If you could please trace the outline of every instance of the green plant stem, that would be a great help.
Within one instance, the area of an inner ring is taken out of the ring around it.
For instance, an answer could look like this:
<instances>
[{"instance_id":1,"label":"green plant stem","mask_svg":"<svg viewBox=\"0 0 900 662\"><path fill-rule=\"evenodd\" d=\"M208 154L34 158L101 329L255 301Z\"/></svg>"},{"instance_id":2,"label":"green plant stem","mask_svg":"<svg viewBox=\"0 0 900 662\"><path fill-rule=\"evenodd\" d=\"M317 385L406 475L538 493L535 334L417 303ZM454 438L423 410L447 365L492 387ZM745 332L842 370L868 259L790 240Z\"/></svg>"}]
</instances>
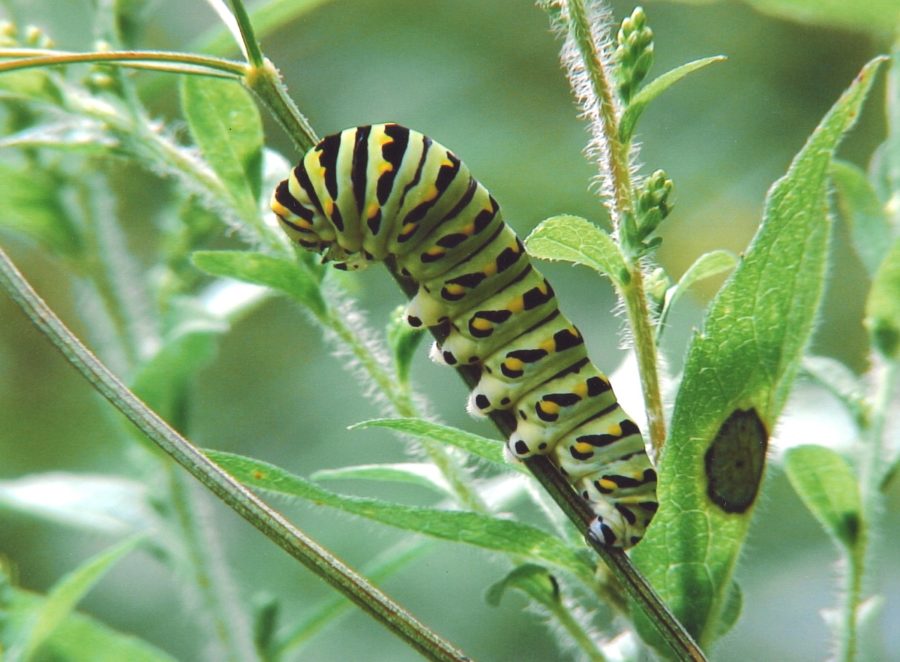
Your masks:
<instances>
[{"instance_id":1,"label":"green plant stem","mask_svg":"<svg viewBox=\"0 0 900 662\"><path fill-rule=\"evenodd\" d=\"M246 65L225 59L188 53L157 51L115 51L76 53L60 51L29 49L0 49L0 58L15 58L10 61L0 63L0 73L22 69L81 63L108 63L144 69L240 79L246 73Z\"/></svg>"},{"instance_id":2,"label":"green plant stem","mask_svg":"<svg viewBox=\"0 0 900 662\"><path fill-rule=\"evenodd\" d=\"M231 578L224 568L220 552L221 545L208 517L197 511L201 494L192 494L191 485L187 484L185 476L170 463L165 463L169 497L181 535L193 582L200 596L202 613L209 621L213 636L222 646L223 651L216 651L216 657L223 653L230 662L248 662L258 660L244 615L234 608L236 604Z\"/></svg>"},{"instance_id":3,"label":"green plant stem","mask_svg":"<svg viewBox=\"0 0 900 662\"><path fill-rule=\"evenodd\" d=\"M264 59L254 33L253 27L243 3L239 0L232 0L230 1L246 52L247 59L249 64L252 68L260 68L263 64Z\"/></svg>"},{"instance_id":4,"label":"green plant stem","mask_svg":"<svg viewBox=\"0 0 900 662\"><path fill-rule=\"evenodd\" d=\"M332 585L427 658L437 660L465 660L463 653L428 629L403 608L299 530L249 490L213 463L144 404L83 346L38 296L17 270L4 251L0 248L0 283L35 325L92 386L163 450L231 508L295 558Z\"/></svg>"},{"instance_id":5,"label":"green plant stem","mask_svg":"<svg viewBox=\"0 0 900 662\"><path fill-rule=\"evenodd\" d=\"M614 228L619 229L626 215L632 212L632 189L627 148L619 139L618 123L612 85L600 54L600 49L593 36L585 5L583 0L565 0L568 10L569 28L590 81L597 104L596 110L601 126L601 134L606 146L598 155L603 162L602 166L610 181L612 196L611 212Z\"/></svg>"},{"instance_id":6,"label":"green plant stem","mask_svg":"<svg viewBox=\"0 0 900 662\"><path fill-rule=\"evenodd\" d=\"M288 94L276 68L267 58L260 67L249 67L243 80L246 87L256 94L260 101L269 111L291 139L299 153L303 154L311 148L318 142L318 138L307 119L299 110Z\"/></svg>"},{"instance_id":7,"label":"green plant stem","mask_svg":"<svg viewBox=\"0 0 900 662\"><path fill-rule=\"evenodd\" d=\"M629 147L619 139L619 120L614 99L614 93L606 63L595 40L583 0L565 0L568 11L568 27L590 82L596 104L595 110L599 123L594 129L603 148L597 151L602 171L607 179L611 198L608 202L611 217L628 262L629 283L621 293L626 305L638 363L649 428L648 435L658 457L664 445L666 436L665 417L659 378L659 363L649 307L644 289L641 265L621 228L625 220L633 215L633 185L630 172Z\"/></svg>"}]
</instances>

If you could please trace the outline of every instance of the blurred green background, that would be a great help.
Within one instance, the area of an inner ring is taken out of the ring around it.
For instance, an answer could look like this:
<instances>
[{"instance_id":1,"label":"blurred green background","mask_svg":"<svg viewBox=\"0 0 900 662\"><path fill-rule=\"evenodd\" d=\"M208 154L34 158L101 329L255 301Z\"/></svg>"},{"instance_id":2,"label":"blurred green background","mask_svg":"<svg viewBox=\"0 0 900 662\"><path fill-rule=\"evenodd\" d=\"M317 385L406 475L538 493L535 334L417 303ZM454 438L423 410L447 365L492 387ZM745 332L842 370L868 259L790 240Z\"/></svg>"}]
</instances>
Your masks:
<instances>
[{"instance_id":1,"label":"blurred green background","mask_svg":"<svg viewBox=\"0 0 900 662\"><path fill-rule=\"evenodd\" d=\"M417 128L455 150L493 193L521 235L550 214L573 213L604 223L602 207L588 189L594 170L581 154L588 134L575 111L545 14L524 0L334 0L262 39L264 50L281 70L295 99L320 135L358 124L392 120ZM724 53L729 59L687 79L650 107L640 125L641 159L649 169L665 168L676 184L675 210L665 226L660 260L675 278L702 252L719 246L741 252L759 223L764 195L826 111L866 61L890 45L874 33L792 22L757 13L739 2L645 2L658 55L651 76L696 58ZM226 337L216 362L200 376L190 417L193 440L202 445L253 455L301 474L352 463L402 460L403 445L385 433L345 431L347 425L380 414L299 310L283 300L271 300ZM715 660L819 660L829 654L829 634L819 611L837 604L835 552L773 462L738 576L744 590L744 616L715 650ZM113 414L32 328L6 297L0 299L0 479L56 470L116 473L126 452L111 423ZM562 655L519 595L508 595L499 609L485 605L482 591L506 572L504 565L478 550L442 543L435 553L390 580L385 588L420 617L477 659L554 659ZM137 554L115 569L82 607L116 628L143 636L181 659L195 659L203 650L196 619L184 605L180 582L149 556ZM327 588L218 504L212 510L243 597L269 591L283 598L287 618L328 593ZM13 561L22 585L40 591L109 542L0 510L0 554ZM868 348L860 320L868 281L838 224L825 306L812 348L863 372ZM622 360L620 319L609 315L614 303L609 286L585 271L552 265L545 267L569 314L585 330L596 362L611 371ZM314 640L304 660L414 660L417 656L359 612ZM355 566L403 534L313 508L289 506L288 515ZM160 0L143 15L143 47L183 51L218 21L204 2ZM88 335L77 294L65 271L20 237L4 234L1 239L38 290L82 337ZM62 49L91 49L89 2L20 0L5 3L8 16L45 27ZM122 179L122 216L134 251L148 259L159 236L153 228L160 179L144 173ZM431 365L421 351L415 367L415 380L441 420L492 436L492 429L465 416L465 388L450 372ZM885 623L900 623L900 567L896 558L900 490L895 481L877 567L871 576L887 599ZM843 146L840 155L863 166L884 133L884 84L876 87L858 126ZM380 269L350 282L378 329L403 297ZM678 310L664 344L669 368L676 375L691 328L700 323L703 299ZM776 443L820 442L821 424L799 408L789 424L776 431ZM161 117L178 120L175 81L161 81L147 102ZM431 494L382 488L365 492L413 503L431 503ZM291 160L297 159L284 135L268 121L268 143ZM885 649L899 660L900 633L892 630ZM614 2L617 20L632 10L633 3ZM819 413L837 436L841 425ZM717 282L699 290L709 297Z\"/></svg>"}]
</instances>

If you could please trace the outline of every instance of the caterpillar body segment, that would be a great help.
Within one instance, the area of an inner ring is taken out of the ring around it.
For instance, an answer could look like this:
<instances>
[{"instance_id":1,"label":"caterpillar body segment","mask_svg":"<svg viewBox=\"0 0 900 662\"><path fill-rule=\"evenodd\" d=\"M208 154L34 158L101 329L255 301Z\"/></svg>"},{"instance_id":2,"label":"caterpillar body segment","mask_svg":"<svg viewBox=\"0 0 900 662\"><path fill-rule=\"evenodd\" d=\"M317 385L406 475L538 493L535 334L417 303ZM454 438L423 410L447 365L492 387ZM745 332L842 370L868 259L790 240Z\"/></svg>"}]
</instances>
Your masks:
<instances>
[{"instance_id":1,"label":"caterpillar body segment","mask_svg":"<svg viewBox=\"0 0 900 662\"><path fill-rule=\"evenodd\" d=\"M609 546L628 547L639 542L656 509L656 477L637 426L620 408L607 378L589 361L580 331L560 312L552 287L531 264L519 239L504 221L498 204L454 154L426 136L393 123L352 128L327 137L311 149L273 193L272 208L289 238L343 269L362 269L372 262L393 258L400 272L418 282L418 291L408 306L405 317L412 326L444 326L447 338L432 348L432 358L442 363L478 366L482 376L469 397L468 410L477 415L509 409L517 424L506 446L519 459L542 453L549 456L597 515L590 531Z\"/></svg>"}]
</instances>

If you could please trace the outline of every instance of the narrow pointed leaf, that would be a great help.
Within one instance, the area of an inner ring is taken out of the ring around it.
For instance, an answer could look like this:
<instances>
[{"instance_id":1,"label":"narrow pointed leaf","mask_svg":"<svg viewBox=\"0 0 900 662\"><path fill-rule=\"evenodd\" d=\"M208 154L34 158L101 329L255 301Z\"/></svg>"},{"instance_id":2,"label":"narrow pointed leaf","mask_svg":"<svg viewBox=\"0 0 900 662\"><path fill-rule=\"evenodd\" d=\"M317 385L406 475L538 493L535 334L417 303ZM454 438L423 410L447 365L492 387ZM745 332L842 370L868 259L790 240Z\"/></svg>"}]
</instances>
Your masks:
<instances>
[{"instance_id":1,"label":"narrow pointed leaf","mask_svg":"<svg viewBox=\"0 0 900 662\"><path fill-rule=\"evenodd\" d=\"M311 479L316 481L339 480L370 480L411 484L421 486L445 496L450 493L450 489L439 470L431 463L413 463L404 463L358 465L334 469L317 471L311 475Z\"/></svg>"},{"instance_id":2,"label":"narrow pointed leaf","mask_svg":"<svg viewBox=\"0 0 900 662\"><path fill-rule=\"evenodd\" d=\"M784 467L791 484L807 508L836 542L850 551L861 543L863 528L860 493L857 479L847 462L835 452L825 447L816 445L804 445L788 449L784 459Z\"/></svg>"},{"instance_id":3,"label":"narrow pointed leaf","mask_svg":"<svg viewBox=\"0 0 900 662\"><path fill-rule=\"evenodd\" d=\"M726 56L713 56L689 62L663 74L644 86L631 100L622 116L619 126L619 136L624 144L630 142L638 119L649 103L673 85L689 74L699 70L713 63L724 61Z\"/></svg>"},{"instance_id":4,"label":"narrow pointed leaf","mask_svg":"<svg viewBox=\"0 0 900 662\"><path fill-rule=\"evenodd\" d=\"M351 430L364 429L372 427L385 428L417 438L428 439L454 446L504 468L508 469L515 468L527 473L523 466L507 464L503 456L503 442L463 431L452 427L434 423L423 419L411 418L394 418L392 419L374 419L358 423L350 427Z\"/></svg>"},{"instance_id":5,"label":"narrow pointed leaf","mask_svg":"<svg viewBox=\"0 0 900 662\"><path fill-rule=\"evenodd\" d=\"M11 645L8 654L10 662L30 659L34 654L72 612L74 608L115 563L128 554L138 545L139 539L131 538L99 554L58 582L48 594L45 600L33 614L28 623L19 634L20 639Z\"/></svg>"},{"instance_id":6,"label":"narrow pointed leaf","mask_svg":"<svg viewBox=\"0 0 900 662\"><path fill-rule=\"evenodd\" d=\"M325 304L320 291L319 285L311 275L294 262L264 254L247 251L199 251L192 254L192 261L200 269L212 275L227 277L246 282L270 287L288 295L311 310L317 316L324 314Z\"/></svg>"},{"instance_id":7,"label":"narrow pointed leaf","mask_svg":"<svg viewBox=\"0 0 900 662\"><path fill-rule=\"evenodd\" d=\"M175 662L175 658L151 644L136 637L116 631L99 621L77 612L72 612L60 623L44 643L36 659L62 660L77 662ZM31 614L37 613L46 608L48 598L19 589L10 588L7 594L10 599L8 604L0 605L0 622L5 622L7 632L16 632L26 625Z\"/></svg>"},{"instance_id":8,"label":"narrow pointed leaf","mask_svg":"<svg viewBox=\"0 0 900 662\"><path fill-rule=\"evenodd\" d=\"M827 115L768 195L763 221L742 262L711 304L702 330L692 338L673 414L670 434L659 464L659 510L643 541L631 556L682 622L704 647L717 636L726 609L733 573L748 528L762 475L768 436L784 404L812 330L823 289L830 225L826 206L830 159L843 135L854 124L881 60L870 62ZM657 644L653 629L640 614L635 614L642 636Z\"/></svg>"},{"instance_id":9,"label":"narrow pointed leaf","mask_svg":"<svg viewBox=\"0 0 900 662\"><path fill-rule=\"evenodd\" d=\"M506 591L512 588L520 590L542 604L546 604L559 600L558 584L546 567L533 564L524 564L513 569L502 579L496 582L489 587L485 595L486 602L492 606L499 606Z\"/></svg>"},{"instance_id":10,"label":"narrow pointed leaf","mask_svg":"<svg viewBox=\"0 0 900 662\"><path fill-rule=\"evenodd\" d=\"M250 486L332 507L388 525L442 539L465 543L486 549L514 554L565 569L588 581L592 570L579 556L560 539L535 527L518 522L467 511L453 511L401 505L376 499L342 495L329 491L273 465L237 455L215 451L204 451L210 458L239 480Z\"/></svg>"},{"instance_id":11,"label":"narrow pointed leaf","mask_svg":"<svg viewBox=\"0 0 900 662\"><path fill-rule=\"evenodd\" d=\"M539 259L565 261L587 266L612 279L617 286L623 286L627 281L627 270L624 259L618 246L607 233L580 216L562 215L547 219L539 224L531 233L525 241L526 248L530 254Z\"/></svg>"},{"instance_id":12,"label":"narrow pointed leaf","mask_svg":"<svg viewBox=\"0 0 900 662\"><path fill-rule=\"evenodd\" d=\"M27 235L43 244L54 252L66 256L77 256L83 247L83 241L78 229L72 221L58 196L59 182L44 171L25 170L0 163L0 197L3 201L3 212L0 216L0 229L5 228Z\"/></svg>"},{"instance_id":13,"label":"narrow pointed leaf","mask_svg":"<svg viewBox=\"0 0 900 662\"><path fill-rule=\"evenodd\" d=\"M698 257L690 267L686 270L677 283L667 291L664 308L660 316L661 322L665 320L675 303L696 283L704 279L733 270L738 263L738 257L728 250L717 249L706 253Z\"/></svg>"}]
</instances>

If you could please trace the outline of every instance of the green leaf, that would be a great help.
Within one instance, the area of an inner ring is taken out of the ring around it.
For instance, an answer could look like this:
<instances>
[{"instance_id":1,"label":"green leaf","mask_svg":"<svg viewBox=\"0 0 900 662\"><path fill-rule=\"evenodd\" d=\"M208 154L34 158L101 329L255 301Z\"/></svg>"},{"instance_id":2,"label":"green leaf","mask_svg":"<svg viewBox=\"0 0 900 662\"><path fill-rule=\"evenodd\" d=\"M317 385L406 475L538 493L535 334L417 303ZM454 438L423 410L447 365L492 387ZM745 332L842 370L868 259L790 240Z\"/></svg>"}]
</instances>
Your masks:
<instances>
[{"instance_id":1,"label":"green leaf","mask_svg":"<svg viewBox=\"0 0 900 662\"><path fill-rule=\"evenodd\" d=\"M409 463L375 464L351 466L328 470L321 470L312 474L311 478L316 481L331 480L370 480L403 483L421 486L445 496L452 493L440 471L431 463Z\"/></svg>"},{"instance_id":2,"label":"green leaf","mask_svg":"<svg viewBox=\"0 0 900 662\"><path fill-rule=\"evenodd\" d=\"M831 177L836 189L836 199L838 208L849 229L854 248L870 275L874 274L886 254L891 242L891 231L884 209L866 175L862 170L853 164L835 159L831 167Z\"/></svg>"},{"instance_id":3,"label":"green leaf","mask_svg":"<svg viewBox=\"0 0 900 662\"><path fill-rule=\"evenodd\" d=\"M63 660L72 662L175 662L175 658L145 641L116 631L94 619L73 611L59 624L43 645L38 660ZM48 598L19 589L9 589L10 601L8 605L0 605L0 622L6 621L8 629L13 632L19 631L27 622L30 616L46 608Z\"/></svg>"},{"instance_id":4,"label":"green leaf","mask_svg":"<svg viewBox=\"0 0 900 662\"><path fill-rule=\"evenodd\" d=\"M28 168L18 168L0 163L0 197L3 201L3 212L0 216L0 228L6 227L34 238L56 253L70 257L78 256L83 247L83 242L79 232L60 201L59 194L60 182L46 172Z\"/></svg>"},{"instance_id":5,"label":"green leaf","mask_svg":"<svg viewBox=\"0 0 900 662\"><path fill-rule=\"evenodd\" d=\"M32 614L7 652L8 660L12 662L30 659L72 612L77 604L96 584L114 564L132 551L140 543L140 538L131 538L101 553L61 579L48 594L46 599Z\"/></svg>"},{"instance_id":6,"label":"green leaf","mask_svg":"<svg viewBox=\"0 0 900 662\"><path fill-rule=\"evenodd\" d=\"M718 637L724 636L733 628L741 614L743 606L743 594L737 582L732 581L728 592L716 635Z\"/></svg>"},{"instance_id":7,"label":"green leaf","mask_svg":"<svg viewBox=\"0 0 900 662\"><path fill-rule=\"evenodd\" d=\"M694 262L683 274L677 284L668 289L666 293L665 302L660 318L659 330L661 331L672 307L691 286L704 279L733 270L740 260L733 253L726 250L718 249L706 253L698 257Z\"/></svg>"},{"instance_id":8,"label":"green leaf","mask_svg":"<svg viewBox=\"0 0 900 662\"><path fill-rule=\"evenodd\" d=\"M693 61L679 66L656 78L641 89L630 101L621 118L619 126L619 136L621 141L626 144L630 142L639 117L648 105L652 101L670 87L692 72L699 70L713 63L724 61L726 56L714 56Z\"/></svg>"},{"instance_id":9,"label":"green leaf","mask_svg":"<svg viewBox=\"0 0 900 662\"><path fill-rule=\"evenodd\" d=\"M432 440L457 447L465 451L506 469L517 469L524 473L528 472L523 466L507 463L504 459L502 442L463 431L459 429L416 418L393 418L391 419L375 419L361 422L349 427L350 430L364 429L373 427L390 429L413 437Z\"/></svg>"},{"instance_id":10,"label":"green leaf","mask_svg":"<svg viewBox=\"0 0 900 662\"><path fill-rule=\"evenodd\" d=\"M491 550L514 554L521 558L528 558L573 572L583 580L591 582L592 568L559 538L531 525L472 512L444 510L401 505L376 499L342 495L329 491L273 465L238 455L206 450L207 456L239 480L250 486L332 507L395 527L450 541L461 542Z\"/></svg>"},{"instance_id":11,"label":"green leaf","mask_svg":"<svg viewBox=\"0 0 900 662\"><path fill-rule=\"evenodd\" d=\"M386 336L392 351L398 379L404 384L408 383L410 366L416 351L424 336L424 330L410 327L404 316L405 306L398 306L391 315L387 327Z\"/></svg>"},{"instance_id":12,"label":"green leaf","mask_svg":"<svg viewBox=\"0 0 900 662\"><path fill-rule=\"evenodd\" d=\"M840 455L828 448L816 445L802 445L790 449L785 453L784 468L790 483L807 508L836 542L850 551L862 543L864 526L858 482L850 466Z\"/></svg>"},{"instance_id":13,"label":"green leaf","mask_svg":"<svg viewBox=\"0 0 900 662\"><path fill-rule=\"evenodd\" d=\"M262 174L262 154L263 134L260 116L254 100L246 90L234 82L199 76L184 76L181 80L181 102L193 137L206 160L229 189L235 202L250 214L256 213Z\"/></svg>"},{"instance_id":14,"label":"green leaf","mask_svg":"<svg viewBox=\"0 0 900 662\"><path fill-rule=\"evenodd\" d=\"M212 275L227 277L242 281L273 288L286 294L308 308L316 316L321 317L325 312L326 307L318 283L310 273L294 262L260 253L245 251L197 251L192 254L192 261L200 269Z\"/></svg>"},{"instance_id":15,"label":"green leaf","mask_svg":"<svg viewBox=\"0 0 900 662\"><path fill-rule=\"evenodd\" d=\"M886 358L893 360L900 359L900 238L893 244L874 277L867 303L864 323L869 331L873 346Z\"/></svg>"},{"instance_id":16,"label":"green leaf","mask_svg":"<svg viewBox=\"0 0 900 662\"><path fill-rule=\"evenodd\" d=\"M131 384L132 389L141 399L166 420L172 421L176 415L183 395L192 378L204 367L212 361L217 351L220 336L229 330L229 325L218 319L213 318L197 310L182 311L183 317L174 329L168 332L157 352L140 366Z\"/></svg>"},{"instance_id":17,"label":"green leaf","mask_svg":"<svg viewBox=\"0 0 900 662\"><path fill-rule=\"evenodd\" d=\"M499 606L506 591L511 588L520 590L542 604L546 604L559 601L559 590L557 582L545 567L533 564L525 564L516 567L512 570L502 579L491 585L486 592L485 597L486 602L492 606Z\"/></svg>"},{"instance_id":18,"label":"green leaf","mask_svg":"<svg viewBox=\"0 0 900 662\"><path fill-rule=\"evenodd\" d=\"M587 266L610 278L619 288L628 283L628 274L624 259L618 246L609 234L581 217L569 215L560 215L542 221L531 233L525 241L528 252L538 259L566 261Z\"/></svg>"},{"instance_id":19,"label":"green leaf","mask_svg":"<svg viewBox=\"0 0 900 662\"><path fill-rule=\"evenodd\" d=\"M148 499L145 486L140 482L119 477L94 474L73 474L61 472L28 475L14 480L0 481L0 507L24 513L69 526L74 526L109 535L128 535L150 529L156 525L156 518L148 503Z\"/></svg>"},{"instance_id":20,"label":"green leaf","mask_svg":"<svg viewBox=\"0 0 900 662\"><path fill-rule=\"evenodd\" d=\"M881 59L870 62L826 116L768 195L763 221L741 264L710 305L703 329L692 338L673 414L669 437L658 466L660 508L642 543L633 550L632 558L701 646L708 646L720 630L735 567L749 524L760 476L745 469L760 462L768 430L772 429L787 397L801 357L810 336L823 289L830 227L827 210L827 177L832 153L858 116ZM634 614L642 636L655 645L662 645L645 617Z\"/></svg>"}]
</instances>

